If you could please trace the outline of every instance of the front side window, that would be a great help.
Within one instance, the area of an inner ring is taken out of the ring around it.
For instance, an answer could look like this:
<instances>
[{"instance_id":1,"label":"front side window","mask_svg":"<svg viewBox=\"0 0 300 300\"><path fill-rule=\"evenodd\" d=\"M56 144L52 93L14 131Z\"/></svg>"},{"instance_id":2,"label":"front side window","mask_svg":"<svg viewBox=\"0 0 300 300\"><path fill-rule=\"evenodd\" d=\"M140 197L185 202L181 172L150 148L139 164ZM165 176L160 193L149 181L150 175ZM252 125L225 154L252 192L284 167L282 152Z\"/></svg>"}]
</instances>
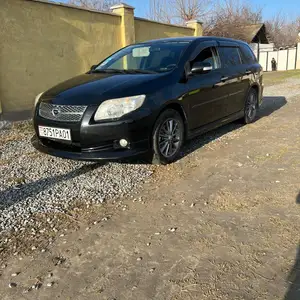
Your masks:
<instances>
[{"instance_id":1,"label":"front side window","mask_svg":"<svg viewBox=\"0 0 300 300\"><path fill-rule=\"evenodd\" d=\"M208 47L201 51L200 53L192 63L192 64L196 62L206 62L211 64L213 68L213 70L216 69L220 68L220 63L218 55L216 49L213 47Z\"/></svg>"},{"instance_id":2,"label":"front side window","mask_svg":"<svg viewBox=\"0 0 300 300\"><path fill-rule=\"evenodd\" d=\"M139 44L130 46L123 49L109 57L100 64L94 71L109 70L129 70L157 72L167 72L177 67L181 56L183 52L188 46L190 42L160 42L162 43L144 44Z\"/></svg>"},{"instance_id":3,"label":"front side window","mask_svg":"<svg viewBox=\"0 0 300 300\"><path fill-rule=\"evenodd\" d=\"M226 68L228 68L242 64L241 63L241 59L239 49L236 47L219 47L219 50L221 54L223 66Z\"/></svg>"}]
</instances>

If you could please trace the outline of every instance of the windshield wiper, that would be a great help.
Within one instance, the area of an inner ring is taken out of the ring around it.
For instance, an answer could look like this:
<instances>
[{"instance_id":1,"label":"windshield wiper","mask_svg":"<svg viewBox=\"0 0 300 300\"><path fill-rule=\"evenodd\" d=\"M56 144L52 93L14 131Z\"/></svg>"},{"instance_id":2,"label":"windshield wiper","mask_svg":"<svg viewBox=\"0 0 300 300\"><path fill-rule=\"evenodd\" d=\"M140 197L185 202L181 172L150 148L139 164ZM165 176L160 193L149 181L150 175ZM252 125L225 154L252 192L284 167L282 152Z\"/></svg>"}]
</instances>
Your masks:
<instances>
[{"instance_id":1,"label":"windshield wiper","mask_svg":"<svg viewBox=\"0 0 300 300\"><path fill-rule=\"evenodd\" d=\"M141 74L157 74L157 72L148 70L136 69L130 69L126 70L123 70L128 73Z\"/></svg>"},{"instance_id":2,"label":"windshield wiper","mask_svg":"<svg viewBox=\"0 0 300 300\"><path fill-rule=\"evenodd\" d=\"M129 74L155 74L158 72L148 70L136 69L94 69L96 70L92 70L91 73L112 73Z\"/></svg>"},{"instance_id":3,"label":"windshield wiper","mask_svg":"<svg viewBox=\"0 0 300 300\"><path fill-rule=\"evenodd\" d=\"M94 69L96 70L92 70L91 73L115 73L126 74L126 72L124 70L120 69Z\"/></svg>"}]
</instances>

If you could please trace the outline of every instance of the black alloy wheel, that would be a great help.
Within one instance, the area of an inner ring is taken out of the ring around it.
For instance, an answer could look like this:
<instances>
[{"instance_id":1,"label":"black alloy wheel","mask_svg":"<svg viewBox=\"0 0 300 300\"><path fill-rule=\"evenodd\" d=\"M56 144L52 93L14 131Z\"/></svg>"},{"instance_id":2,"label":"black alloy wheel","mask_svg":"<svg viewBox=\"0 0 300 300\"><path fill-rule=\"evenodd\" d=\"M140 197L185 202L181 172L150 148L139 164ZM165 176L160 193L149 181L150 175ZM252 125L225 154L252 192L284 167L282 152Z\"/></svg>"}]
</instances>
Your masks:
<instances>
[{"instance_id":1,"label":"black alloy wheel","mask_svg":"<svg viewBox=\"0 0 300 300\"><path fill-rule=\"evenodd\" d=\"M247 97L245 104L244 117L244 122L247 124L251 123L255 120L258 110L258 97L257 92L255 89L251 89L248 94Z\"/></svg>"},{"instance_id":2,"label":"black alloy wheel","mask_svg":"<svg viewBox=\"0 0 300 300\"><path fill-rule=\"evenodd\" d=\"M176 110L172 109L167 109L161 113L156 122L154 128L152 140L153 150L153 156L152 163L157 164L167 164L173 162L178 156L182 147L184 139L184 124L181 116Z\"/></svg>"}]
</instances>

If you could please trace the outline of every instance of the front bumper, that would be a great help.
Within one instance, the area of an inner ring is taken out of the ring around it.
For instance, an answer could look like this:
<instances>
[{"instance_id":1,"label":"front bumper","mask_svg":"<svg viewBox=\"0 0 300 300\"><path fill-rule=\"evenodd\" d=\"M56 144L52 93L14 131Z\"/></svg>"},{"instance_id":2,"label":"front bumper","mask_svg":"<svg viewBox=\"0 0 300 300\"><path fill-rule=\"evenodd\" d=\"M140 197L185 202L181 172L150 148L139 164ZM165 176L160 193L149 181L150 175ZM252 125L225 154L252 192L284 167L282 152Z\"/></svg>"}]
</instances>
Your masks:
<instances>
[{"instance_id":1,"label":"front bumper","mask_svg":"<svg viewBox=\"0 0 300 300\"><path fill-rule=\"evenodd\" d=\"M92 161L105 160L119 160L127 158L132 157L138 156L146 153L149 151L147 147L147 141L142 141L140 144L141 147L136 149L127 149L113 150L115 149L107 150L101 150L79 151L70 151L62 149L50 147L44 144L42 140L35 135L31 140L32 145L38 150L43 153L57 157L76 160Z\"/></svg>"},{"instance_id":2,"label":"front bumper","mask_svg":"<svg viewBox=\"0 0 300 300\"><path fill-rule=\"evenodd\" d=\"M148 152L150 148L150 138L154 121L153 115L149 109L142 109L130 114L130 117L121 120L95 123L92 118L96 108L88 108L81 121L76 123L71 123L51 120L40 117L36 110L34 118L34 125L36 133L31 140L33 146L38 150L42 152L53 156L70 159L91 161L104 160L117 160L141 155ZM38 125L44 126L71 129L71 134L72 142L61 141L47 138L38 137ZM118 142L122 139L128 140L128 147L122 148Z\"/></svg>"}]
</instances>

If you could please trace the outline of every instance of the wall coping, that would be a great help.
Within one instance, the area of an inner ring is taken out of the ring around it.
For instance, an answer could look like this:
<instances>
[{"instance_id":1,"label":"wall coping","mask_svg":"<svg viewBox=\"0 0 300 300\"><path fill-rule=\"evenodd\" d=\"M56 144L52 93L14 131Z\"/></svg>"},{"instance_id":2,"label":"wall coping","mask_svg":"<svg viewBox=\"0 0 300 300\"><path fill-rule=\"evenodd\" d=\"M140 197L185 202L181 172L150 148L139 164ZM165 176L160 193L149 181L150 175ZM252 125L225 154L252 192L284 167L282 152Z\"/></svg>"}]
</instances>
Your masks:
<instances>
[{"instance_id":1,"label":"wall coping","mask_svg":"<svg viewBox=\"0 0 300 300\"><path fill-rule=\"evenodd\" d=\"M199 24L203 25L203 22L199 21L201 20L194 19L196 20L191 20L186 22L186 24Z\"/></svg>"},{"instance_id":2,"label":"wall coping","mask_svg":"<svg viewBox=\"0 0 300 300\"><path fill-rule=\"evenodd\" d=\"M51 5L64 7L74 9L90 12L96 13L99 14L103 14L112 16L121 18L121 16L117 14L108 12L100 11L93 9L86 8L70 4L68 4L60 2L54 2L50 0L25 0L25 1L42 3Z\"/></svg>"},{"instance_id":3,"label":"wall coping","mask_svg":"<svg viewBox=\"0 0 300 300\"><path fill-rule=\"evenodd\" d=\"M135 7L129 5L125 3L119 3L121 4L112 5L114 6L110 7L110 9L114 9L123 8L128 9L135 10Z\"/></svg>"},{"instance_id":4,"label":"wall coping","mask_svg":"<svg viewBox=\"0 0 300 300\"><path fill-rule=\"evenodd\" d=\"M134 19L136 20L149 22L158 24L163 25L165 25L173 27L181 28L186 29L193 30L195 29L185 26L184 26L172 24L162 22L158 22L153 20L145 19L146 18L135 17Z\"/></svg>"}]
</instances>

